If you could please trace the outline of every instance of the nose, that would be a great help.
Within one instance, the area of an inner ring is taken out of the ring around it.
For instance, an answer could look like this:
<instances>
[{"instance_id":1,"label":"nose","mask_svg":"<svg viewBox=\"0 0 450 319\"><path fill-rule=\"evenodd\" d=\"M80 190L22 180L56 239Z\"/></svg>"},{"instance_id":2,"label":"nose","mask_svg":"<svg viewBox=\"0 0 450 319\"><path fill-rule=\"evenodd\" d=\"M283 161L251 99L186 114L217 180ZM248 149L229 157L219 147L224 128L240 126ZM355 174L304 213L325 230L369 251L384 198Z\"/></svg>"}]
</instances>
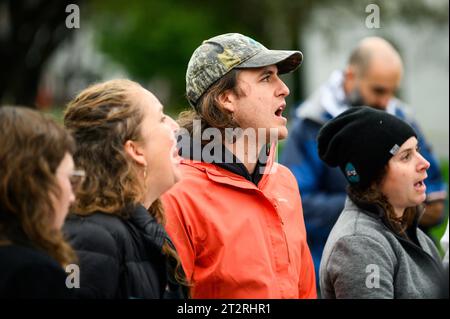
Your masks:
<instances>
[{"instance_id":1,"label":"nose","mask_svg":"<svg viewBox=\"0 0 450 319\"><path fill-rule=\"evenodd\" d=\"M378 107L377 108L385 110L387 108L389 101L391 98L391 96L383 96L378 99L376 104L377 104Z\"/></svg>"},{"instance_id":2,"label":"nose","mask_svg":"<svg viewBox=\"0 0 450 319\"><path fill-rule=\"evenodd\" d=\"M167 116L169 125L171 129L175 132L180 128L177 122L174 120L169 116Z\"/></svg>"},{"instance_id":3,"label":"nose","mask_svg":"<svg viewBox=\"0 0 450 319\"><path fill-rule=\"evenodd\" d=\"M427 170L430 166L430 164L419 152L418 154L418 160L419 158L418 169L419 171L423 170Z\"/></svg>"},{"instance_id":4,"label":"nose","mask_svg":"<svg viewBox=\"0 0 450 319\"><path fill-rule=\"evenodd\" d=\"M383 108L386 109L388 105L390 100L395 97L395 89L391 89L391 90L386 91L384 95L380 96L380 103Z\"/></svg>"},{"instance_id":5,"label":"nose","mask_svg":"<svg viewBox=\"0 0 450 319\"><path fill-rule=\"evenodd\" d=\"M286 84L279 78L278 78L280 85L276 93L277 93L277 96L281 96L285 97L289 95L290 93L290 91Z\"/></svg>"}]
</instances>

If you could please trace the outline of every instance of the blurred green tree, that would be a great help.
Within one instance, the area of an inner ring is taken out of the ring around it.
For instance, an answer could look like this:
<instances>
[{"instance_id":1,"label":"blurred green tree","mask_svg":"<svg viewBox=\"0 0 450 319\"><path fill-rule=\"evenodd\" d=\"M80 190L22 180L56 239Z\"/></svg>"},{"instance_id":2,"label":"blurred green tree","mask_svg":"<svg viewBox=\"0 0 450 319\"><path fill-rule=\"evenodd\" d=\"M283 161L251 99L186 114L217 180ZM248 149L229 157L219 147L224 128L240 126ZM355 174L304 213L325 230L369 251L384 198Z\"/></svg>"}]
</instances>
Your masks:
<instances>
[{"instance_id":1,"label":"blurred green tree","mask_svg":"<svg viewBox=\"0 0 450 319\"><path fill-rule=\"evenodd\" d=\"M97 13L93 22L96 32L100 49L115 61L124 66L133 78L145 84L157 79L169 88L169 95L165 102L178 110L187 106L184 96L185 86L185 71L192 52L203 40L218 34L228 32L239 32L258 36L259 30L246 24L246 21L234 18L236 11L240 10L238 1L232 0L220 5L216 3L194 0L188 2L172 0L160 1L142 1L134 0L128 1L112 0L107 2L99 1L94 4L92 9Z\"/></svg>"},{"instance_id":2,"label":"blurred green tree","mask_svg":"<svg viewBox=\"0 0 450 319\"><path fill-rule=\"evenodd\" d=\"M60 44L73 33L65 24L67 16L66 9L67 5L80 3L82 1L72 0L0 0L0 105L6 103L34 107L41 74L45 64Z\"/></svg>"},{"instance_id":3,"label":"blurred green tree","mask_svg":"<svg viewBox=\"0 0 450 319\"><path fill-rule=\"evenodd\" d=\"M0 102L33 106L42 71L46 63L58 46L73 33L64 26L65 8L68 3L79 3L84 21L93 25L100 50L125 68L134 79L146 85L163 85L167 90L157 90L167 93L164 101L175 112L187 106L183 96L185 70L191 54L201 41L215 35L228 32L238 32L251 36L271 48L303 49L303 34L311 27L320 28L325 37L332 38L336 27L349 14L365 15L365 7L369 4L376 4L382 9L383 23L397 19L414 25L424 21L439 25L448 22L448 1L402 0L393 1L381 0L277 0L229 0L225 2L198 0L108 0L77 1L71 0L0 0ZM290 101L298 102L304 98L303 83L304 71L289 77L291 92ZM336 18L318 26L312 13L322 8L336 11Z\"/></svg>"},{"instance_id":4,"label":"blurred green tree","mask_svg":"<svg viewBox=\"0 0 450 319\"><path fill-rule=\"evenodd\" d=\"M303 48L303 35L313 23L311 11L323 8L336 10L336 15L341 17L324 25L315 26L324 31L324 36L332 37L334 27L342 21L342 15L353 14L366 15L365 9L368 4L377 4L382 10L384 23L395 20L401 20L406 23L417 23L424 21L440 24L448 21L448 13L442 10L442 6L434 6L423 0L401 0L393 2L384 0L323 0L319 1L307 0L229 0L225 2L194 0L187 1L175 0L156 1L136 0L126 0L96 1L93 9L96 13L93 21L97 31L100 49L114 60L124 66L136 80L147 84L150 79L164 80L169 89L169 95L165 101L175 112L187 106L184 97L184 79L187 63L193 51L203 40L215 35L228 32L239 32L254 37L268 47L298 49ZM302 72L290 77L291 101L299 101L304 98Z\"/></svg>"}]
</instances>

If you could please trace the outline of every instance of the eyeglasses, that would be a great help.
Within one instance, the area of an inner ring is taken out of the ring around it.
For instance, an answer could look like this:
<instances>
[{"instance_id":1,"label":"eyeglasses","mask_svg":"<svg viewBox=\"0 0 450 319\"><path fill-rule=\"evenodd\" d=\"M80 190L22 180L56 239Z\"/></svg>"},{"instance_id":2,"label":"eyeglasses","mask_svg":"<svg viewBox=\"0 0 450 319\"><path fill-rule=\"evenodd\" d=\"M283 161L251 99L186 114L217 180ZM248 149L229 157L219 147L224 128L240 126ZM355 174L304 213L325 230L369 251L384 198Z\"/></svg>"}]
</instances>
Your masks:
<instances>
[{"instance_id":1,"label":"eyeglasses","mask_svg":"<svg viewBox=\"0 0 450 319\"><path fill-rule=\"evenodd\" d=\"M75 193L81 186L84 181L85 177L85 171L83 170L74 170L70 175L70 181L72 188L72 189Z\"/></svg>"}]
</instances>

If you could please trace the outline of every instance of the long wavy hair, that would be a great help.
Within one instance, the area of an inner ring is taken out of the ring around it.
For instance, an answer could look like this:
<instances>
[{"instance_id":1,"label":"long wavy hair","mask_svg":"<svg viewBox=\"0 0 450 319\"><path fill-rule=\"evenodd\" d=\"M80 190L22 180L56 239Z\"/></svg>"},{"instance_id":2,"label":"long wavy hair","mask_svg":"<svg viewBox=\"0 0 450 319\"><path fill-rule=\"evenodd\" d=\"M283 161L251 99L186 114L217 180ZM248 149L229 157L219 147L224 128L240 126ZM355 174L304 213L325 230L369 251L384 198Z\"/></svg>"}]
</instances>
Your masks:
<instances>
[{"instance_id":1,"label":"long wavy hair","mask_svg":"<svg viewBox=\"0 0 450 319\"><path fill-rule=\"evenodd\" d=\"M75 144L73 139L67 131L48 117L36 111L22 107L6 107L0 107L0 241L8 243L26 243L45 252L59 262L63 267L75 261L76 259L74 252L70 246L64 239L61 231L53 226L56 214L51 197L58 198L61 192L56 176L56 172L66 153L73 154L75 150Z\"/></svg>"},{"instance_id":2,"label":"long wavy hair","mask_svg":"<svg viewBox=\"0 0 450 319\"><path fill-rule=\"evenodd\" d=\"M423 205L416 206L407 208L401 217L396 216L393 206L390 204L386 195L381 192L381 186L387 173L387 164L375 177L373 182L368 187L362 188L354 185L350 185L346 188L350 198L357 204L359 203L375 205L383 209L384 213L382 217L387 226L399 235L404 237L406 231L413 223L417 216L417 212L423 210Z\"/></svg>"},{"instance_id":3,"label":"long wavy hair","mask_svg":"<svg viewBox=\"0 0 450 319\"><path fill-rule=\"evenodd\" d=\"M123 79L118 79L92 85L81 92L69 103L64 116L64 123L66 127L74 136L78 146L74 158L75 164L86 171L86 178L77 193L77 197L72 209L75 214L82 215L89 215L98 211L118 216L126 220L130 208L142 201L145 193L145 184L138 172L143 170L125 151L124 145L127 140L143 142L141 131L144 114L143 110L134 96L135 91L143 88L138 83ZM167 257L175 262L176 266L172 271L177 282L185 286L187 284L178 254L166 239L162 251ZM154 217L160 224L165 225L165 215L160 199L156 199L148 210L150 215Z\"/></svg>"}]
</instances>

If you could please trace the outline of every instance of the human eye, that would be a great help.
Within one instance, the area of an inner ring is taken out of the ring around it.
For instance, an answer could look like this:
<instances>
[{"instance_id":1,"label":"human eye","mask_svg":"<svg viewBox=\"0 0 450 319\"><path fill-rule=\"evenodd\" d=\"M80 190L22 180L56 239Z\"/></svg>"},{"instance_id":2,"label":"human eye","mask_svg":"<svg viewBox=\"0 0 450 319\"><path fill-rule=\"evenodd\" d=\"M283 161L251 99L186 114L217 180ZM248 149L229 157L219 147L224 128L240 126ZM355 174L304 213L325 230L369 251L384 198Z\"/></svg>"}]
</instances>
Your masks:
<instances>
[{"instance_id":1,"label":"human eye","mask_svg":"<svg viewBox=\"0 0 450 319\"><path fill-rule=\"evenodd\" d=\"M72 188L73 191L77 191L80 187L81 185L84 181L86 175L84 170L77 169L72 171L69 176L69 180L71 184Z\"/></svg>"},{"instance_id":2,"label":"human eye","mask_svg":"<svg viewBox=\"0 0 450 319\"><path fill-rule=\"evenodd\" d=\"M406 152L403 154L402 153L401 160L402 160L406 161L407 159L408 161L411 155L411 152L408 151Z\"/></svg>"},{"instance_id":3,"label":"human eye","mask_svg":"<svg viewBox=\"0 0 450 319\"><path fill-rule=\"evenodd\" d=\"M166 121L167 117L168 116L163 115L161 118L161 121L159 122L164 123Z\"/></svg>"},{"instance_id":4,"label":"human eye","mask_svg":"<svg viewBox=\"0 0 450 319\"><path fill-rule=\"evenodd\" d=\"M272 72L265 72L262 76L262 77L261 81L265 82L269 82L273 74Z\"/></svg>"},{"instance_id":5,"label":"human eye","mask_svg":"<svg viewBox=\"0 0 450 319\"><path fill-rule=\"evenodd\" d=\"M380 86L376 86L372 88L372 90L375 95L380 95L378 96L384 95L386 94L388 90L386 90L388 89Z\"/></svg>"}]
</instances>

